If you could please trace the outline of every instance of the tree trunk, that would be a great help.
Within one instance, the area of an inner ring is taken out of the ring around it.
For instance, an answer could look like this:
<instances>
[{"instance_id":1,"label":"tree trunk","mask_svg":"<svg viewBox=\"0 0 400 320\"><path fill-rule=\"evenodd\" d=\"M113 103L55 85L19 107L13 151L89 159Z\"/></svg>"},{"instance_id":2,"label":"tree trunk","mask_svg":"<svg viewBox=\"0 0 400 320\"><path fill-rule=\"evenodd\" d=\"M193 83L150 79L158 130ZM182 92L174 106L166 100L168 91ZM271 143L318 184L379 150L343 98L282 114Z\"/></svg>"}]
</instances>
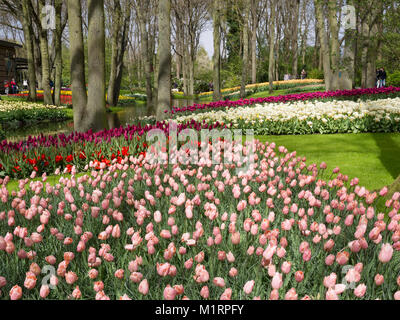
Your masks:
<instances>
[{"instance_id":1,"label":"tree trunk","mask_svg":"<svg viewBox=\"0 0 400 320\"><path fill-rule=\"evenodd\" d=\"M269 58L269 92L272 93L273 91L274 68L275 64L275 24L276 10L277 0L271 0L271 18L270 29Z\"/></svg>"},{"instance_id":2,"label":"tree trunk","mask_svg":"<svg viewBox=\"0 0 400 320\"><path fill-rule=\"evenodd\" d=\"M115 84L113 93L114 97L114 102L115 100L117 105L118 103L120 93L122 77L123 73L124 65L124 58L126 49L128 44L128 40L129 28L131 16L131 9L130 7L124 10L127 11L128 9L128 13L125 18L121 39L118 44L118 53Z\"/></svg>"},{"instance_id":3,"label":"tree trunk","mask_svg":"<svg viewBox=\"0 0 400 320\"><path fill-rule=\"evenodd\" d=\"M108 86L107 99L107 103L111 106L116 106L118 103L118 97L115 96L116 82L117 77L118 55L119 55L118 50L118 43L120 39L120 31L122 27L122 18L121 5L119 0L114 0L113 16L112 23L112 50L111 59L110 74Z\"/></svg>"},{"instance_id":4,"label":"tree trunk","mask_svg":"<svg viewBox=\"0 0 400 320\"><path fill-rule=\"evenodd\" d=\"M35 37L32 39L34 50L35 70L37 85L36 83L38 91L43 89L42 82L42 74L41 69L42 71L42 65L41 61L42 59L40 49L40 37Z\"/></svg>"},{"instance_id":5,"label":"tree trunk","mask_svg":"<svg viewBox=\"0 0 400 320\"><path fill-rule=\"evenodd\" d=\"M104 0L88 0L88 57L90 57L88 60L88 102L87 106L88 112L88 127L94 131L99 131L105 128L106 124L105 94L106 90L105 85L105 37L104 14Z\"/></svg>"},{"instance_id":6,"label":"tree trunk","mask_svg":"<svg viewBox=\"0 0 400 320\"><path fill-rule=\"evenodd\" d=\"M293 1L293 24L292 43L293 61L292 68L292 73L297 79L298 71L298 30L299 18L300 0L290 0Z\"/></svg>"},{"instance_id":7,"label":"tree trunk","mask_svg":"<svg viewBox=\"0 0 400 320\"><path fill-rule=\"evenodd\" d=\"M152 64L153 66L153 76L154 80L153 91L153 104L155 107L155 113L157 112L158 100L158 84L159 66L160 68L159 59L159 50L153 54Z\"/></svg>"},{"instance_id":8,"label":"tree trunk","mask_svg":"<svg viewBox=\"0 0 400 320\"><path fill-rule=\"evenodd\" d=\"M194 95L194 60L195 60L193 56L194 52L194 48L192 48L190 53L188 54L189 62L188 60L189 81L189 95L192 96Z\"/></svg>"},{"instance_id":9,"label":"tree trunk","mask_svg":"<svg viewBox=\"0 0 400 320\"><path fill-rule=\"evenodd\" d=\"M56 20L56 29L54 35L55 35L54 39L55 51L55 66L54 89L54 102L58 107L61 103L61 96L60 98L61 93L62 71L62 47L61 43L62 31L61 20L62 4L62 0L56 0L55 4Z\"/></svg>"},{"instance_id":10,"label":"tree trunk","mask_svg":"<svg viewBox=\"0 0 400 320\"><path fill-rule=\"evenodd\" d=\"M251 68L252 72L251 76L253 84L257 83L257 34L258 24L257 5L257 1L259 0L251 0L252 4L251 8L252 14L252 27L251 48L251 62L252 66Z\"/></svg>"},{"instance_id":11,"label":"tree trunk","mask_svg":"<svg viewBox=\"0 0 400 320\"><path fill-rule=\"evenodd\" d=\"M158 92L157 107L156 116L157 120L163 120L165 117L165 110L171 111L171 32L170 19L171 4L170 0L159 0L159 38L158 55L159 53Z\"/></svg>"},{"instance_id":12,"label":"tree trunk","mask_svg":"<svg viewBox=\"0 0 400 320\"><path fill-rule=\"evenodd\" d=\"M188 76L189 73L188 68L189 70L188 63L188 51L184 45L185 48L183 52L183 85L184 95L187 96L189 95L189 91Z\"/></svg>"},{"instance_id":13,"label":"tree trunk","mask_svg":"<svg viewBox=\"0 0 400 320\"><path fill-rule=\"evenodd\" d=\"M339 89L339 77L338 77L340 70L340 51L339 36L338 32L339 32L337 16L336 17L337 11L337 0L329 0L328 3L329 20L330 32L330 45L331 49L330 53L331 63L331 72L332 90L336 90Z\"/></svg>"},{"instance_id":14,"label":"tree trunk","mask_svg":"<svg viewBox=\"0 0 400 320\"><path fill-rule=\"evenodd\" d=\"M245 0L244 3L245 12L243 26L243 51L242 72L241 84L240 95L243 100L246 96L246 88L248 73L248 59L249 45L248 32L249 12L250 8L249 10L250 5L249 0Z\"/></svg>"},{"instance_id":15,"label":"tree trunk","mask_svg":"<svg viewBox=\"0 0 400 320\"><path fill-rule=\"evenodd\" d=\"M213 8L213 24L214 44L213 67L213 101L217 101L221 100L221 83L220 70L221 56L220 52L221 48L221 34L220 7L219 0L214 0L213 3L214 7Z\"/></svg>"},{"instance_id":16,"label":"tree trunk","mask_svg":"<svg viewBox=\"0 0 400 320\"><path fill-rule=\"evenodd\" d=\"M69 39L70 43L70 63L71 67L70 71L71 77L72 101L73 105L74 125L75 131L82 132L87 131L88 127L85 122L88 116L87 111L87 95L85 83L85 69L84 48L82 26L82 22L81 5L80 0L68 0Z\"/></svg>"},{"instance_id":17,"label":"tree trunk","mask_svg":"<svg viewBox=\"0 0 400 320\"><path fill-rule=\"evenodd\" d=\"M325 29L325 22L323 10L323 1L319 0L315 0L316 14L320 41L322 58L323 65L326 90L328 91L333 89L332 82L332 75L330 57L330 48L329 48L327 35Z\"/></svg>"},{"instance_id":18,"label":"tree trunk","mask_svg":"<svg viewBox=\"0 0 400 320\"><path fill-rule=\"evenodd\" d=\"M349 90L353 89L354 77L355 52L357 39L355 31L348 28L345 32L345 43L343 61L343 66L344 66L341 78L339 79L340 83L340 90ZM349 4L353 4L353 1L350 1Z\"/></svg>"},{"instance_id":19,"label":"tree trunk","mask_svg":"<svg viewBox=\"0 0 400 320\"><path fill-rule=\"evenodd\" d=\"M275 36L275 29L274 32L276 42L274 42L274 54L273 58L274 62L273 77L272 81L275 77L276 82L280 80L280 71L279 67L280 59L280 55L281 41L280 41L282 30L279 16L277 12L279 8L279 1L276 1L274 5L275 11L274 15L275 15L276 20L275 24L277 29L276 34ZM275 28L275 25L270 25L270 28ZM276 53L276 58L275 55L275 51ZM273 21L272 18L271 21ZM273 86L272 89L273 91Z\"/></svg>"},{"instance_id":20,"label":"tree trunk","mask_svg":"<svg viewBox=\"0 0 400 320\"><path fill-rule=\"evenodd\" d=\"M35 61L34 60L34 49L32 41L33 33L31 27L31 17L28 4L28 0L23 0L22 3L23 14L22 15L22 21L24 33L26 52L27 52L28 70L29 92L28 101L36 101L37 97L36 88Z\"/></svg>"},{"instance_id":21,"label":"tree trunk","mask_svg":"<svg viewBox=\"0 0 400 320\"><path fill-rule=\"evenodd\" d=\"M52 96L50 84L50 72L49 53L48 49L47 30L46 28L40 28L39 32L40 34L40 48L42 67L42 85L44 93L44 104L49 105L53 105L53 101ZM43 5L40 1L39 3L39 10L41 19L44 19L45 15L42 11Z\"/></svg>"},{"instance_id":22,"label":"tree trunk","mask_svg":"<svg viewBox=\"0 0 400 320\"><path fill-rule=\"evenodd\" d=\"M148 115L152 114L154 110L153 105L153 91L151 75L152 71L151 64L149 42L149 38L148 33L151 32L146 29L147 20L146 13L144 7L144 1L140 1L139 7L137 11L139 23L140 32L141 40L141 49L142 59L144 63L144 69L146 84L147 105L148 111Z\"/></svg>"}]
</instances>

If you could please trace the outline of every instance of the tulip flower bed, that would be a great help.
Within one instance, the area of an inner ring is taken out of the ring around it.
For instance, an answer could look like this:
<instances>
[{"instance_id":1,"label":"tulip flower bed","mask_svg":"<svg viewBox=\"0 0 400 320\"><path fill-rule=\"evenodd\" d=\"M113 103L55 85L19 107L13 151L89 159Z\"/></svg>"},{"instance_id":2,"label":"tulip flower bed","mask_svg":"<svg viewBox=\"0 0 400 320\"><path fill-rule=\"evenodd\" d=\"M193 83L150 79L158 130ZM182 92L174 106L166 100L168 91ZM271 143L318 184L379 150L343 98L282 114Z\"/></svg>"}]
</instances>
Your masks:
<instances>
[{"instance_id":1,"label":"tulip flower bed","mask_svg":"<svg viewBox=\"0 0 400 320\"><path fill-rule=\"evenodd\" d=\"M324 82L323 80L319 79L295 79L297 80L278 81L274 81L273 84L274 90L280 89L284 89L293 88L306 85L316 84L320 84ZM246 85L246 91L250 91L255 92L269 90L269 82L264 82L266 83L262 83L252 84ZM241 86L231 88L227 88L220 90L223 95L230 94L241 89ZM213 91L208 92L199 93L199 97L203 98L209 96L213 96Z\"/></svg>"},{"instance_id":2,"label":"tulip flower bed","mask_svg":"<svg viewBox=\"0 0 400 320\"><path fill-rule=\"evenodd\" d=\"M344 90L322 92L312 92L306 93L275 96L271 96L263 98L253 98L235 101L221 101L204 104L195 104L191 106L183 107L173 107L171 113L174 115L183 113L183 116L197 112L202 112L224 108L232 108L255 105L255 104L278 103L285 103L295 101L306 101L317 100L321 101L334 100L348 100L357 101L358 99L365 100L371 100L400 97L400 88L390 87L384 88Z\"/></svg>"},{"instance_id":3,"label":"tulip flower bed","mask_svg":"<svg viewBox=\"0 0 400 320\"><path fill-rule=\"evenodd\" d=\"M60 101L62 105L72 106L72 92L69 90L62 90L60 96ZM135 102L137 98L128 96L121 95L119 98L119 104L122 105L131 104ZM22 93L9 95L11 97L16 97L27 98L29 94L28 92L20 92ZM37 98L39 101L43 101L44 99L43 91L41 91L43 90L37 91Z\"/></svg>"},{"instance_id":4,"label":"tulip flower bed","mask_svg":"<svg viewBox=\"0 0 400 320\"><path fill-rule=\"evenodd\" d=\"M25 123L29 122L54 121L60 121L68 119L69 117L65 110L67 110L63 107L49 106L51 105L45 106L41 104L27 102L7 101L0 101L0 124L5 125L10 125L12 122L17 121Z\"/></svg>"},{"instance_id":5,"label":"tulip flower bed","mask_svg":"<svg viewBox=\"0 0 400 320\"><path fill-rule=\"evenodd\" d=\"M14 178L24 178L29 176L33 171L39 175L43 173L51 174L61 171L69 174L74 166L79 172L87 170L90 161L94 161L98 167L103 163L109 166L114 159L120 162L123 156L136 156L145 152L148 148L145 137L146 133L153 129L159 129L167 133L169 129L168 122L161 122L155 123L155 119L147 118L125 128L121 127L109 130L105 130L95 133L91 131L84 133L74 132L68 135L60 134L53 136L44 136L30 137L26 140L17 142L9 142L5 140L0 143L0 178L8 175ZM199 130L204 129L222 128L227 127L217 122L211 125L191 121L178 127L178 132L187 128Z\"/></svg>"},{"instance_id":6,"label":"tulip flower bed","mask_svg":"<svg viewBox=\"0 0 400 320\"><path fill-rule=\"evenodd\" d=\"M376 205L387 194L387 188L373 193L359 186L356 178L351 180L336 169L332 174L325 171L326 164L306 166L305 160L272 143L263 144L255 142L254 164L237 175L237 164L160 165L147 163L143 157L124 156L119 164L115 158L108 168L104 163L98 171L94 163L90 164L91 172L81 177L61 178L57 186L48 185L45 174L41 181L20 180L19 192L9 193L6 188L9 178L0 179L0 299L262 299L400 299L400 194L396 193L387 200L384 212L377 211ZM249 151L250 145L240 148Z\"/></svg>"},{"instance_id":7,"label":"tulip flower bed","mask_svg":"<svg viewBox=\"0 0 400 320\"><path fill-rule=\"evenodd\" d=\"M72 105L72 95L70 94L61 94L60 96L60 100L61 104L66 105ZM11 94L8 96L13 97L28 98L29 93L21 93L17 94ZM43 101L44 99L44 94L39 92L37 94L37 100L39 101Z\"/></svg>"},{"instance_id":8,"label":"tulip flower bed","mask_svg":"<svg viewBox=\"0 0 400 320\"><path fill-rule=\"evenodd\" d=\"M344 100L326 102L314 101L300 101L285 103L274 103L233 108L228 108L223 111L213 111L184 116L175 117L176 123L185 123L190 120L209 123L217 122L230 124L232 128L247 129L253 129L255 134L260 135L273 134L277 135L310 134L316 133L325 134L331 133L400 132L400 98L384 99L363 102L363 101L356 102Z\"/></svg>"}]
</instances>

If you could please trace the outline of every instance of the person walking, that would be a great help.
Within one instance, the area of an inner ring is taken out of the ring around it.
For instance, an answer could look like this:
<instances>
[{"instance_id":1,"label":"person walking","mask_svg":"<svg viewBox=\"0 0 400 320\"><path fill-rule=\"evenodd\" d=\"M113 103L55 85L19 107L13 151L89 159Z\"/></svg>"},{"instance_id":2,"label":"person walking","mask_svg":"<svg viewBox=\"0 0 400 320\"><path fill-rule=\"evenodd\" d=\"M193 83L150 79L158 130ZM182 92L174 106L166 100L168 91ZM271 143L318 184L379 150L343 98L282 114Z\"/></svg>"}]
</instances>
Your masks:
<instances>
[{"instance_id":1,"label":"person walking","mask_svg":"<svg viewBox=\"0 0 400 320\"><path fill-rule=\"evenodd\" d=\"M14 78L13 77L10 83L11 93L11 94L15 94L17 90L17 85Z\"/></svg>"},{"instance_id":2,"label":"person walking","mask_svg":"<svg viewBox=\"0 0 400 320\"><path fill-rule=\"evenodd\" d=\"M4 87L5 93L7 96L10 92L10 85L8 81L9 80L4 80Z\"/></svg>"},{"instance_id":3,"label":"person walking","mask_svg":"<svg viewBox=\"0 0 400 320\"><path fill-rule=\"evenodd\" d=\"M376 69L376 86L377 88L381 88L381 69Z\"/></svg>"},{"instance_id":4,"label":"person walking","mask_svg":"<svg viewBox=\"0 0 400 320\"><path fill-rule=\"evenodd\" d=\"M385 70L382 66L381 71L381 87L386 87L386 81L387 75Z\"/></svg>"}]
</instances>

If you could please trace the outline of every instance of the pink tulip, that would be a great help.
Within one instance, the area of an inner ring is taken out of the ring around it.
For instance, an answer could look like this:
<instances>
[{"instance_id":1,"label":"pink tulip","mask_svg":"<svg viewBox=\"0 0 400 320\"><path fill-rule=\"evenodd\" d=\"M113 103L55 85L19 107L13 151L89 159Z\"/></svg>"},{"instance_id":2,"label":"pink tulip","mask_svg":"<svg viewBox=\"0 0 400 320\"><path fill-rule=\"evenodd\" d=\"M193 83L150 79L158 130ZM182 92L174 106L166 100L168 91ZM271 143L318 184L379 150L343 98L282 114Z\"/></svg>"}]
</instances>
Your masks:
<instances>
[{"instance_id":1,"label":"pink tulip","mask_svg":"<svg viewBox=\"0 0 400 320\"><path fill-rule=\"evenodd\" d=\"M295 289L293 288L292 288L286 293L285 298L285 300L297 300L298 298L298 296Z\"/></svg>"},{"instance_id":2,"label":"pink tulip","mask_svg":"<svg viewBox=\"0 0 400 320\"><path fill-rule=\"evenodd\" d=\"M236 277L238 274L238 270L236 268L232 267L229 272L229 276L232 277Z\"/></svg>"},{"instance_id":3,"label":"pink tulip","mask_svg":"<svg viewBox=\"0 0 400 320\"><path fill-rule=\"evenodd\" d=\"M295 280L298 282L302 282L304 278L304 273L301 271L296 271L295 274Z\"/></svg>"},{"instance_id":4,"label":"pink tulip","mask_svg":"<svg viewBox=\"0 0 400 320\"><path fill-rule=\"evenodd\" d=\"M334 273L332 273L328 276L324 277L324 279L323 283L325 287L329 289L330 288L334 287L336 283L337 277L338 276Z\"/></svg>"},{"instance_id":5,"label":"pink tulip","mask_svg":"<svg viewBox=\"0 0 400 320\"><path fill-rule=\"evenodd\" d=\"M282 286L283 285L282 276L280 273L276 272L273 277L272 280L271 284L273 289L279 290Z\"/></svg>"},{"instance_id":6,"label":"pink tulip","mask_svg":"<svg viewBox=\"0 0 400 320\"><path fill-rule=\"evenodd\" d=\"M232 293L232 289L231 288L227 288L222 294L220 298L220 300L231 300Z\"/></svg>"},{"instance_id":7,"label":"pink tulip","mask_svg":"<svg viewBox=\"0 0 400 320\"><path fill-rule=\"evenodd\" d=\"M358 297L360 298L364 296L366 292L366 286L365 284L361 284L357 286L354 290L354 294Z\"/></svg>"},{"instance_id":8,"label":"pink tulip","mask_svg":"<svg viewBox=\"0 0 400 320\"><path fill-rule=\"evenodd\" d=\"M393 252L393 248L391 244L387 243L386 244L382 244L381 250L378 257L379 259L382 263L386 263L390 261L392 258Z\"/></svg>"},{"instance_id":9,"label":"pink tulip","mask_svg":"<svg viewBox=\"0 0 400 320\"><path fill-rule=\"evenodd\" d=\"M236 232L232 234L231 239L232 244L237 245L240 243L240 233L238 232Z\"/></svg>"},{"instance_id":10,"label":"pink tulip","mask_svg":"<svg viewBox=\"0 0 400 320\"><path fill-rule=\"evenodd\" d=\"M79 286L76 286L72 293L72 297L75 299L80 299L81 297L81 292L79 288Z\"/></svg>"},{"instance_id":11,"label":"pink tulip","mask_svg":"<svg viewBox=\"0 0 400 320\"><path fill-rule=\"evenodd\" d=\"M375 278L374 279L376 285L379 286L383 284L384 282L384 276L379 274L376 274Z\"/></svg>"},{"instance_id":12,"label":"pink tulip","mask_svg":"<svg viewBox=\"0 0 400 320\"><path fill-rule=\"evenodd\" d=\"M349 257L349 253L345 251L341 251L343 252L339 252L336 256L336 260L339 265L345 265L348 261Z\"/></svg>"},{"instance_id":13,"label":"pink tulip","mask_svg":"<svg viewBox=\"0 0 400 320\"><path fill-rule=\"evenodd\" d=\"M232 252L229 251L227 255L227 259L229 263L233 263L235 260L235 258Z\"/></svg>"},{"instance_id":14,"label":"pink tulip","mask_svg":"<svg viewBox=\"0 0 400 320\"><path fill-rule=\"evenodd\" d=\"M7 283L7 281L5 277L0 276L0 289L6 285Z\"/></svg>"},{"instance_id":15,"label":"pink tulip","mask_svg":"<svg viewBox=\"0 0 400 320\"><path fill-rule=\"evenodd\" d=\"M164 290L164 299L167 300L174 300L177 293L176 294L176 290L169 285L167 285L167 286Z\"/></svg>"},{"instance_id":16,"label":"pink tulip","mask_svg":"<svg viewBox=\"0 0 400 320\"><path fill-rule=\"evenodd\" d=\"M48 294L49 296L50 290L50 289L48 285L42 285L40 289L40 297L44 299L47 298Z\"/></svg>"},{"instance_id":17,"label":"pink tulip","mask_svg":"<svg viewBox=\"0 0 400 320\"><path fill-rule=\"evenodd\" d=\"M225 281L224 279L220 277L217 277L213 279L213 283L217 286L220 287L224 287L225 285Z\"/></svg>"},{"instance_id":18,"label":"pink tulip","mask_svg":"<svg viewBox=\"0 0 400 320\"><path fill-rule=\"evenodd\" d=\"M201 290L200 289L200 294L202 298L207 299L209 298L209 288L207 286L203 286Z\"/></svg>"},{"instance_id":19,"label":"pink tulip","mask_svg":"<svg viewBox=\"0 0 400 320\"><path fill-rule=\"evenodd\" d=\"M339 300L339 298L337 294L333 288L329 288L326 293L326 297L325 295L326 300Z\"/></svg>"},{"instance_id":20,"label":"pink tulip","mask_svg":"<svg viewBox=\"0 0 400 320\"><path fill-rule=\"evenodd\" d=\"M130 276L130 280L135 283L140 283L143 277L143 274L139 272L132 272Z\"/></svg>"},{"instance_id":21,"label":"pink tulip","mask_svg":"<svg viewBox=\"0 0 400 320\"><path fill-rule=\"evenodd\" d=\"M290 272L291 268L291 263L286 261L284 262L283 263L281 267L281 269L284 274L288 274Z\"/></svg>"},{"instance_id":22,"label":"pink tulip","mask_svg":"<svg viewBox=\"0 0 400 320\"><path fill-rule=\"evenodd\" d=\"M270 294L270 295L269 299L272 300L278 300L279 298L279 291L277 289L273 289Z\"/></svg>"},{"instance_id":23,"label":"pink tulip","mask_svg":"<svg viewBox=\"0 0 400 320\"><path fill-rule=\"evenodd\" d=\"M245 294L249 295L253 290L255 283L254 279L249 281L245 283L247 284L245 284L243 289L245 293Z\"/></svg>"},{"instance_id":24,"label":"pink tulip","mask_svg":"<svg viewBox=\"0 0 400 320\"><path fill-rule=\"evenodd\" d=\"M78 279L77 275L74 272L70 271L65 274L65 279L67 283L71 285L75 283Z\"/></svg>"},{"instance_id":25,"label":"pink tulip","mask_svg":"<svg viewBox=\"0 0 400 320\"><path fill-rule=\"evenodd\" d=\"M361 278L361 277L360 273L356 270L354 269L356 268L352 268L350 269L349 269L345 277L346 281L350 283L355 282L359 282Z\"/></svg>"},{"instance_id":26,"label":"pink tulip","mask_svg":"<svg viewBox=\"0 0 400 320\"><path fill-rule=\"evenodd\" d=\"M99 292L103 290L104 290L104 283L101 281L97 281L95 282L93 287L95 292Z\"/></svg>"},{"instance_id":27,"label":"pink tulip","mask_svg":"<svg viewBox=\"0 0 400 320\"><path fill-rule=\"evenodd\" d=\"M20 286L16 285L12 287L9 293L10 299L13 300L17 300L21 299L22 295L22 288Z\"/></svg>"},{"instance_id":28,"label":"pink tulip","mask_svg":"<svg viewBox=\"0 0 400 320\"><path fill-rule=\"evenodd\" d=\"M24 283L24 287L28 289L29 290L33 289L36 285L37 278L33 272L30 271L26 273L26 277Z\"/></svg>"},{"instance_id":29,"label":"pink tulip","mask_svg":"<svg viewBox=\"0 0 400 320\"><path fill-rule=\"evenodd\" d=\"M98 271L96 269L93 269L89 270L89 278L93 280L97 278L98 274Z\"/></svg>"},{"instance_id":30,"label":"pink tulip","mask_svg":"<svg viewBox=\"0 0 400 320\"><path fill-rule=\"evenodd\" d=\"M114 276L118 279L123 279L124 277L124 270L122 269L118 269L114 274Z\"/></svg>"},{"instance_id":31,"label":"pink tulip","mask_svg":"<svg viewBox=\"0 0 400 320\"><path fill-rule=\"evenodd\" d=\"M145 279L141 281L138 288L139 292L144 295L147 295L149 291L149 284L147 279Z\"/></svg>"}]
</instances>

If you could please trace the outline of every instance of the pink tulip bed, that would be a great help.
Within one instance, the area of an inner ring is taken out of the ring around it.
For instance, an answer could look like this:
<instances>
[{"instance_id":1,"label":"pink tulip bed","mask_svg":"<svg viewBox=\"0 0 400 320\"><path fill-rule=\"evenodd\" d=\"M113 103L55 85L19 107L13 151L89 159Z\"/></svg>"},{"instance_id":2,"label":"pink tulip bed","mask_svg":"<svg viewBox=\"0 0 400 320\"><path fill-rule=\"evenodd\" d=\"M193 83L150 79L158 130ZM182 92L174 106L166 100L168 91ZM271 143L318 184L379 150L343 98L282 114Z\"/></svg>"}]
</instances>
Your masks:
<instances>
[{"instance_id":1,"label":"pink tulip bed","mask_svg":"<svg viewBox=\"0 0 400 320\"><path fill-rule=\"evenodd\" d=\"M59 183L53 186L48 183L44 174L40 181L20 180L18 191L9 192L6 187L10 178L0 179L0 299L239 299L400 299L400 194L387 195L387 187L378 192L371 192L358 185L357 177L352 179L340 173L339 169L327 173L325 163L306 165L304 159L273 143L255 143L254 164L238 174L236 169L242 164L213 164L206 161L196 165L182 164L149 164L142 155L126 155L112 161L109 165L90 162L88 174L76 177L74 167L70 178L61 177ZM250 146L245 144L242 153L248 153Z\"/></svg>"}]
</instances>

